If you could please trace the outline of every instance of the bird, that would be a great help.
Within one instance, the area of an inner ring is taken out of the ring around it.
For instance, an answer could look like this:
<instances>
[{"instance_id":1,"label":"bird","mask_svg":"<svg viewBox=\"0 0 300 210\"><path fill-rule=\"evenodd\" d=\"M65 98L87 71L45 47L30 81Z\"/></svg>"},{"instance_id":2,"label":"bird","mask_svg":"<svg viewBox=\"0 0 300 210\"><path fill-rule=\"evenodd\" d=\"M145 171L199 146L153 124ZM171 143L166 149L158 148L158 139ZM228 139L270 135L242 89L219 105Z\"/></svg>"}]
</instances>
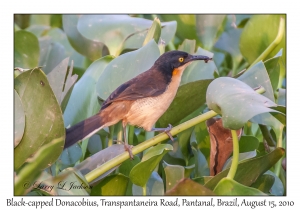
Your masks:
<instances>
[{"instance_id":1,"label":"bird","mask_svg":"<svg viewBox=\"0 0 300 210\"><path fill-rule=\"evenodd\" d=\"M124 141L124 147L126 151L128 151L130 158L133 159L133 155L131 151L133 146L129 145L126 136L126 125L128 124L142 128L147 131L158 131L167 133L172 141L173 139L169 131L170 131L172 127L169 123L169 127L165 128L152 128L156 122L168 108L176 95L181 79L183 72L191 62L204 59L205 63L212 59L207 56L199 55L192 55L183 51L172 50L164 53L156 60L151 68L128 81L122 84L115 90L111 94L102 104L100 111L96 114L66 129L66 136L64 148L67 148L79 141L88 138L99 131L101 129L115 124L122 121Z\"/></svg>"}]
</instances>

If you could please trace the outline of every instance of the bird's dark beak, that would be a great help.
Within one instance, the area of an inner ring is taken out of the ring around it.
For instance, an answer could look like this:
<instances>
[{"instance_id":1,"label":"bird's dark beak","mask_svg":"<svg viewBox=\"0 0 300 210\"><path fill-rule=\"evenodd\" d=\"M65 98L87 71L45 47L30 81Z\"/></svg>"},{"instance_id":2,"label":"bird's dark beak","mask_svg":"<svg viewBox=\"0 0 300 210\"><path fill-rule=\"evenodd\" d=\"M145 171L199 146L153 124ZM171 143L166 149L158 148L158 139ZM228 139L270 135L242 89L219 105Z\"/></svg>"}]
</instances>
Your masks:
<instances>
[{"instance_id":1,"label":"bird's dark beak","mask_svg":"<svg viewBox=\"0 0 300 210\"><path fill-rule=\"evenodd\" d=\"M211 60L213 59L206 56L200 55L189 55L185 60L186 63L197 60L204 60L206 64L209 60Z\"/></svg>"}]
</instances>

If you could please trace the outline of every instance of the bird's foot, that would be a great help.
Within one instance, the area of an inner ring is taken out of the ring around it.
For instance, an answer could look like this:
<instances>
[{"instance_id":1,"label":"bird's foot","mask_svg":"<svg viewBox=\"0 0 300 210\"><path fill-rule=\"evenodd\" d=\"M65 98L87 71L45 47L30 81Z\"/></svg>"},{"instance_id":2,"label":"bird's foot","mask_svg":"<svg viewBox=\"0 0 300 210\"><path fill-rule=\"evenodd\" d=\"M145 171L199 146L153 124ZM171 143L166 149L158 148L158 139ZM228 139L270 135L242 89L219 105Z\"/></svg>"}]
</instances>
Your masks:
<instances>
[{"instance_id":1,"label":"bird's foot","mask_svg":"<svg viewBox=\"0 0 300 210\"><path fill-rule=\"evenodd\" d=\"M113 142L121 144L124 144L125 151L128 151L129 154L131 159L134 159L134 157L131 150L132 150L133 146L134 145L130 145L126 143L125 143L121 140L113 140Z\"/></svg>"},{"instance_id":2,"label":"bird's foot","mask_svg":"<svg viewBox=\"0 0 300 210\"><path fill-rule=\"evenodd\" d=\"M134 157L132 153L132 151L133 145L128 145L126 142L124 145L125 151L128 151L129 155L132 160L134 159Z\"/></svg>"},{"instance_id":3,"label":"bird's foot","mask_svg":"<svg viewBox=\"0 0 300 210\"><path fill-rule=\"evenodd\" d=\"M171 140L174 141L174 139L170 132L172 128L173 128L171 124L169 124L167 128L154 128L150 131L155 131L164 132L168 135Z\"/></svg>"}]
</instances>

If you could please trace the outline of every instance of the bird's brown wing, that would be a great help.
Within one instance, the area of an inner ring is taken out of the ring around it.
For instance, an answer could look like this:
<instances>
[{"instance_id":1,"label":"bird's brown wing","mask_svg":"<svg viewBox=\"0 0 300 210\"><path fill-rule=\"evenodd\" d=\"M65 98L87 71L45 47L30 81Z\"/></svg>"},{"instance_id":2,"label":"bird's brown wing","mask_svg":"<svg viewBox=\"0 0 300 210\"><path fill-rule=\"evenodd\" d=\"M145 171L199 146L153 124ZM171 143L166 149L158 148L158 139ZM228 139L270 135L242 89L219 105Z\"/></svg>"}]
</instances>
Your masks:
<instances>
[{"instance_id":1,"label":"bird's brown wing","mask_svg":"<svg viewBox=\"0 0 300 210\"><path fill-rule=\"evenodd\" d=\"M157 96L163 93L166 89L171 79L172 78L166 78L166 76L161 74L159 71L153 70L149 70L128 81L120 86L114 91L111 94L102 105L101 111L102 110L104 109L108 106L113 102L126 100L131 101L147 97L152 97Z\"/></svg>"}]
</instances>

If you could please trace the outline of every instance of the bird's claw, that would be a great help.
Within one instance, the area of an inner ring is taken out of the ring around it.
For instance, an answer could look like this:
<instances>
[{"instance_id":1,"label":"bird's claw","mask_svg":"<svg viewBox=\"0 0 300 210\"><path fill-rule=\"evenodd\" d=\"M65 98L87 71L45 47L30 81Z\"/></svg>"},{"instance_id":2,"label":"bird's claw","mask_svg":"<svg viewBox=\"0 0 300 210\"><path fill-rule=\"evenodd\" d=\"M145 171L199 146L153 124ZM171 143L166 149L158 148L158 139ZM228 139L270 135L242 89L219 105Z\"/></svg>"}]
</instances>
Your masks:
<instances>
[{"instance_id":1,"label":"bird's claw","mask_svg":"<svg viewBox=\"0 0 300 210\"><path fill-rule=\"evenodd\" d=\"M125 151L128 151L129 155L132 160L134 159L134 157L132 153L132 150L133 146L131 145L129 145L125 143L124 145Z\"/></svg>"}]
</instances>

